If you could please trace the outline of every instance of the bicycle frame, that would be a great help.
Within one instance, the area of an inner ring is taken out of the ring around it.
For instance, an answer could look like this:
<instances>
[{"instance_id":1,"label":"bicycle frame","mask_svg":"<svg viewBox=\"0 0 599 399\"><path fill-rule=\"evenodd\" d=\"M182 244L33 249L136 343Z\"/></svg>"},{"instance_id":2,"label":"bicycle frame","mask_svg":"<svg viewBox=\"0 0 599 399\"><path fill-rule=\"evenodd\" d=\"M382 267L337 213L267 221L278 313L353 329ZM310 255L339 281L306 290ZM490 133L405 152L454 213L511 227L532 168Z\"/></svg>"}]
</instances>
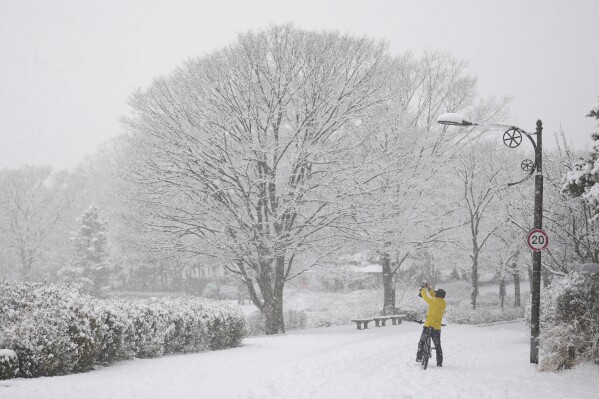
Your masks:
<instances>
[{"instance_id":1,"label":"bicycle frame","mask_svg":"<svg viewBox=\"0 0 599 399\"><path fill-rule=\"evenodd\" d=\"M432 349L436 349L432 345L432 338L430 333L431 332L427 333L427 338L423 347L422 354L422 358L421 362L424 370L428 369L427 368L429 359L432 357ZM424 324L424 321L420 320L412 320L415 322L419 324ZM442 324L443 327L447 324Z\"/></svg>"},{"instance_id":2,"label":"bicycle frame","mask_svg":"<svg viewBox=\"0 0 599 399\"><path fill-rule=\"evenodd\" d=\"M432 357L432 338L429 333L428 335L427 333L427 338L425 344L423 348L422 357L422 365L424 370L428 369L427 368L429 359Z\"/></svg>"}]
</instances>

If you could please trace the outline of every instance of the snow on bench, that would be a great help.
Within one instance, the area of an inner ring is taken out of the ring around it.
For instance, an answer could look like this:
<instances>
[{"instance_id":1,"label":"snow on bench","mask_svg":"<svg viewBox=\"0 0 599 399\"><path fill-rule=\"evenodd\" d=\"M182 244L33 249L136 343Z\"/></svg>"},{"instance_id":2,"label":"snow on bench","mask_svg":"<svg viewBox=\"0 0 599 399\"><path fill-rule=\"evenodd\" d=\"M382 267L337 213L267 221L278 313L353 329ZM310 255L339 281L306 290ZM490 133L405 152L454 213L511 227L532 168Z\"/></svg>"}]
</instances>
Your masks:
<instances>
[{"instance_id":1,"label":"snow on bench","mask_svg":"<svg viewBox=\"0 0 599 399\"><path fill-rule=\"evenodd\" d=\"M363 325L366 330L368 327L368 322L374 321L376 327L380 327L385 326L387 320L391 319L393 325L401 324L406 315L404 314L396 314L398 315L375 316L371 318L352 319L351 321L357 323L357 330L361 330Z\"/></svg>"},{"instance_id":2,"label":"snow on bench","mask_svg":"<svg viewBox=\"0 0 599 399\"><path fill-rule=\"evenodd\" d=\"M385 326L386 321L390 319L392 320L392 325L400 324L402 323L402 319L406 316L402 314L397 314L399 315L393 315L379 316L373 317L376 327L380 327Z\"/></svg>"},{"instance_id":3,"label":"snow on bench","mask_svg":"<svg viewBox=\"0 0 599 399\"><path fill-rule=\"evenodd\" d=\"M387 317L391 318L392 322L393 325L400 324L402 324L402 320L406 318L406 315L404 314L398 314L394 315L388 315Z\"/></svg>"},{"instance_id":4,"label":"snow on bench","mask_svg":"<svg viewBox=\"0 0 599 399\"><path fill-rule=\"evenodd\" d=\"M373 321L372 317L371 319L354 319L350 321L357 323L357 329L360 330L362 329L362 324L366 330L368 327L368 323L372 321Z\"/></svg>"},{"instance_id":5,"label":"snow on bench","mask_svg":"<svg viewBox=\"0 0 599 399\"><path fill-rule=\"evenodd\" d=\"M387 320L391 317L383 316L375 316L377 317L373 317L375 324L376 327L380 327L385 326L386 320Z\"/></svg>"}]
</instances>

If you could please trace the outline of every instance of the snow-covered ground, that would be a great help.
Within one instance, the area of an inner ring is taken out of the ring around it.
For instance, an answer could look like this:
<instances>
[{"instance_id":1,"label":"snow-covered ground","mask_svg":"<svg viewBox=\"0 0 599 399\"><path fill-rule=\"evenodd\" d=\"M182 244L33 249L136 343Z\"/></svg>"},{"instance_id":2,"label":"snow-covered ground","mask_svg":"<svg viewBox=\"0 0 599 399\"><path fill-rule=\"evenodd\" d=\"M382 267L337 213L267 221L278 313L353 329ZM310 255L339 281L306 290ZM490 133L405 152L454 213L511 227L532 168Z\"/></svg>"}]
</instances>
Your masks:
<instances>
[{"instance_id":1,"label":"snow-covered ground","mask_svg":"<svg viewBox=\"0 0 599 399\"><path fill-rule=\"evenodd\" d=\"M575 369L557 373L538 373L529 362L529 332L522 322L483 327L451 325L444 328L442 338L445 355L444 368L437 368L434 363L425 372L415 360L415 347L422 326L404 321L402 325L359 330L349 325L292 332L282 336L247 338L242 347L219 351L122 362L112 366L81 374L57 377L0 381L0 399L120 399L252 398L256 399L317 398L452 398L535 398L552 399L594 398L599 390L599 369L596 365L585 364Z\"/></svg>"}]
</instances>

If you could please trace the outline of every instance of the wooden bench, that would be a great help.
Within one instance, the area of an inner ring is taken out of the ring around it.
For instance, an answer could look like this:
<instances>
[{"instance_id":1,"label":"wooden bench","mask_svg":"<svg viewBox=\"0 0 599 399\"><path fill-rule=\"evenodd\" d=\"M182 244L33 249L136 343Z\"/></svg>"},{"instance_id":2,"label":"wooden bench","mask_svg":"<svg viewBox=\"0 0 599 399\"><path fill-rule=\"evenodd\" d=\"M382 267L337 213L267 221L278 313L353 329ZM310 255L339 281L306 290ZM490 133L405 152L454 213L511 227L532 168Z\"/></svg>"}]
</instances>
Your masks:
<instances>
[{"instance_id":1,"label":"wooden bench","mask_svg":"<svg viewBox=\"0 0 599 399\"><path fill-rule=\"evenodd\" d=\"M354 319L350 321L357 323L357 329L360 330L362 329L362 324L364 327L364 329L368 329L368 323L372 321L373 321L372 317L371 319Z\"/></svg>"}]
</instances>

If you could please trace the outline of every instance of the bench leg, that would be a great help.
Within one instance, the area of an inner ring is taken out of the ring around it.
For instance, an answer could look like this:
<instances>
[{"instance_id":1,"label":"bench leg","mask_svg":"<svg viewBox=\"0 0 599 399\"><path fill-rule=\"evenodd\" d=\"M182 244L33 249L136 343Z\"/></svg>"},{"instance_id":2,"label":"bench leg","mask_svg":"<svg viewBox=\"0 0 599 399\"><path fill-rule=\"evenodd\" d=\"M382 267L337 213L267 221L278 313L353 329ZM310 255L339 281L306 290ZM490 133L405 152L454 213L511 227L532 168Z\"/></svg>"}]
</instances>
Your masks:
<instances>
[{"instance_id":1,"label":"bench leg","mask_svg":"<svg viewBox=\"0 0 599 399\"><path fill-rule=\"evenodd\" d=\"M364 329L368 329L368 323L370 322L364 322Z\"/></svg>"},{"instance_id":2,"label":"bench leg","mask_svg":"<svg viewBox=\"0 0 599 399\"><path fill-rule=\"evenodd\" d=\"M363 329L361 327L361 322L356 322L357 326L357 329L359 330Z\"/></svg>"},{"instance_id":3,"label":"bench leg","mask_svg":"<svg viewBox=\"0 0 599 399\"><path fill-rule=\"evenodd\" d=\"M385 326L386 324L386 320L382 320L382 326Z\"/></svg>"}]
</instances>

